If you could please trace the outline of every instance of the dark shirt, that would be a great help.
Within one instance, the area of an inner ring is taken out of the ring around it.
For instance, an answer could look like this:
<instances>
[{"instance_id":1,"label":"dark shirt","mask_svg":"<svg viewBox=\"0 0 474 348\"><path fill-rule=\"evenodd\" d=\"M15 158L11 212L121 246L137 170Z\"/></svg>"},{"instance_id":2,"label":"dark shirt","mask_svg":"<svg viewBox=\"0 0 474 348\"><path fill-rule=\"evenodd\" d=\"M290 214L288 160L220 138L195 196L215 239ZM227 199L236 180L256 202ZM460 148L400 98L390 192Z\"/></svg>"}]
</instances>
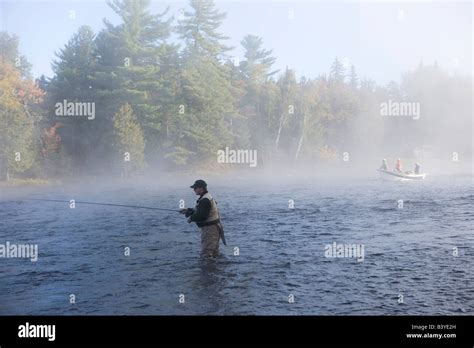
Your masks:
<instances>
[{"instance_id":1,"label":"dark shirt","mask_svg":"<svg viewBox=\"0 0 474 348\"><path fill-rule=\"evenodd\" d=\"M207 198L202 198L202 196L206 193L205 191L197 201L197 204L192 215L191 216L191 221L193 221L197 222L206 220L208 218L211 208L211 203L209 199Z\"/></svg>"}]
</instances>

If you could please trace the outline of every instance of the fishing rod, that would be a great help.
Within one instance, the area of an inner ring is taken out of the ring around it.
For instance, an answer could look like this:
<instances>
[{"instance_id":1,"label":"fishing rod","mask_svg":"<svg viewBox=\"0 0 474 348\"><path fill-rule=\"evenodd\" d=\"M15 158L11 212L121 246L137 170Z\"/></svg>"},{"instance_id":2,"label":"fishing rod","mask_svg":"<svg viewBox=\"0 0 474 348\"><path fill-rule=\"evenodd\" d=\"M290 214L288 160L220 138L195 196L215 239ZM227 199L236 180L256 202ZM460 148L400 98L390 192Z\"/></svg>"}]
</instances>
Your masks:
<instances>
[{"instance_id":1,"label":"fishing rod","mask_svg":"<svg viewBox=\"0 0 474 348\"><path fill-rule=\"evenodd\" d=\"M180 210L163 208L151 207L142 206L128 205L117 204L107 203L92 202L78 201L74 201L74 203L83 204L93 205L112 206L121 207L136 208L145 209L156 210L167 211L180 212ZM71 202L66 200L44 199L36 199L30 198L32 199L27 199L30 200L36 201L55 202L65 203L69 203Z\"/></svg>"}]
</instances>

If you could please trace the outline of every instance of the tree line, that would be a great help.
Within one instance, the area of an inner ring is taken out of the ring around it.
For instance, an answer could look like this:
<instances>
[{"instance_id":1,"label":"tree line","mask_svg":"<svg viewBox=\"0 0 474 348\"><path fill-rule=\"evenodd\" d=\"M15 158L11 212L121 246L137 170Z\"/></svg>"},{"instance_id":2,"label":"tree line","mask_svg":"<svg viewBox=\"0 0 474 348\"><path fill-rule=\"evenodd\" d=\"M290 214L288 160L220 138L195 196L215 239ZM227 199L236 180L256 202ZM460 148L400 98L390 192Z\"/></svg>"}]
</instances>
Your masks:
<instances>
[{"instance_id":1,"label":"tree line","mask_svg":"<svg viewBox=\"0 0 474 348\"><path fill-rule=\"evenodd\" d=\"M52 64L54 77L33 79L30 72L31 66L18 50L18 38L5 32L0 35L1 56L0 69L0 164L4 178L12 174L53 176L92 170L128 174L143 171L147 166L171 169L214 167L217 151L226 148L257 150L259 167L283 161L291 165L302 163L318 164L340 160L345 152L355 158L374 158L378 156L413 157L413 150L436 144L434 151L442 158L455 151L471 156L471 110L471 76L452 75L435 65L427 66L420 63L417 69L402 76L400 83L392 82L385 86L377 85L373 80L358 77L354 66L347 67L336 57L326 73L316 77L297 77L295 69L276 71L274 65L276 59L260 37L249 34L240 40L245 54L239 62L235 60L220 28L227 15L218 9L212 0L190 0L188 8L177 21L167 10L159 14L150 13L150 0L112 0L107 3L122 21L115 26L104 18L104 28L97 34L88 26L81 26L60 51ZM381 115L381 104L390 102L418 102L422 109L419 119ZM92 104L95 115L77 115L78 106L84 112ZM70 105L74 118L65 113Z\"/></svg>"}]
</instances>

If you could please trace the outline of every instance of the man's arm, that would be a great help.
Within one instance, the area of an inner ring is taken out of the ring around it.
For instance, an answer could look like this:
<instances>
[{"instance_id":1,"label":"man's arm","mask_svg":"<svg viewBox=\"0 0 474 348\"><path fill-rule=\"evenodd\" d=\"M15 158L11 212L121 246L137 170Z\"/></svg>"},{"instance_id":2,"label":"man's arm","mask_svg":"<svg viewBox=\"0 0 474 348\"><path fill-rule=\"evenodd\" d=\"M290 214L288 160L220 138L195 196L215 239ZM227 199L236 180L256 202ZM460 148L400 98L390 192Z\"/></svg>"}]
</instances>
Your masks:
<instances>
[{"instance_id":1,"label":"man's arm","mask_svg":"<svg viewBox=\"0 0 474 348\"><path fill-rule=\"evenodd\" d=\"M211 203L209 199L205 198L203 198L203 199L199 201L199 203L196 208L196 209L192 215L191 214L190 220L195 222L202 221L206 220L210 212L211 208Z\"/></svg>"},{"instance_id":2,"label":"man's arm","mask_svg":"<svg viewBox=\"0 0 474 348\"><path fill-rule=\"evenodd\" d=\"M192 208L184 208L180 210L180 213L184 214L186 218L190 217L194 212L194 209Z\"/></svg>"}]
</instances>

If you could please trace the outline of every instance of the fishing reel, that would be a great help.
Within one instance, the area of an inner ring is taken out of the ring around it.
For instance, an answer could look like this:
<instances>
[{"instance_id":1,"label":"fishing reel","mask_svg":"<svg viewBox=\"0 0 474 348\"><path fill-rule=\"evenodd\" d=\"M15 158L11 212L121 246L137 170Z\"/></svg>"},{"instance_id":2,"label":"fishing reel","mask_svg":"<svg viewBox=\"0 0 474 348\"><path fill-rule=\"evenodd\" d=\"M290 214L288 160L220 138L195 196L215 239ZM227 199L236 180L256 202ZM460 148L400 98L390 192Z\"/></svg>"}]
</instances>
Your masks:
<instances>
[{"instance_id":1,"label":"fishing reel","mask_svg":"<svg viewBox=\"0 0 474 348\"><path fill-rule=\"evenodd\" d=\"M192 208L184 208L179 211L180 213L185 215L185 217L189 217L190 216L194 213L194 209Z\"/></svg>"}]
</instances>

